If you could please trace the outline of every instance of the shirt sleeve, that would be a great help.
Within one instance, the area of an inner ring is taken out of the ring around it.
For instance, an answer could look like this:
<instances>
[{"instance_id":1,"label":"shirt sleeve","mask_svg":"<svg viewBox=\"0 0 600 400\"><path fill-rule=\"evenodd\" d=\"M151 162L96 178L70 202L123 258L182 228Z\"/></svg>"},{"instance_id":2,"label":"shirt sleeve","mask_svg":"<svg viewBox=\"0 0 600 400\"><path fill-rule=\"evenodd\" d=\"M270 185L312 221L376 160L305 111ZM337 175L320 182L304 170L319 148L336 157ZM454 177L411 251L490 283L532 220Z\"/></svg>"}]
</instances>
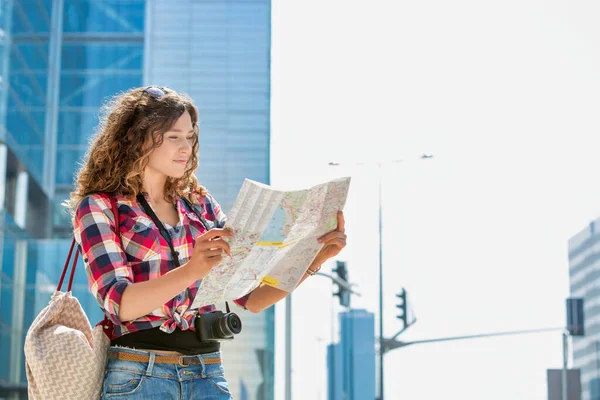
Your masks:
<instances>
[{"instance_id":1,"label":"shirt sleeve","mask_svg":"<svg viewBox=\"0 0 600 400\"><path fill-rule=\"evenodd\" d=\"M79 244L88 278L90 290L109 319L115 324L122 325L119 316L119 308L123 293L128 285L133 283L133 273L127 262L125 254L118 236L119 229L113 214L110 200L100 195L95 194L84 198L77 209L74 221L74 231L75 239Z\"/></svg>"},{"instance_id":2,"label":"shirt sleeve","mask_svg":"<svg viewBox=\"0 0 600 400\"><path fill-rule=\"evenodd\" d=\"M246 306L247 300L248 302L249 297L252 292L251 292L240 298L233 300L234 303L240 307L241 307L246 310L247 310Z\"/></svg>"}]
</instances>

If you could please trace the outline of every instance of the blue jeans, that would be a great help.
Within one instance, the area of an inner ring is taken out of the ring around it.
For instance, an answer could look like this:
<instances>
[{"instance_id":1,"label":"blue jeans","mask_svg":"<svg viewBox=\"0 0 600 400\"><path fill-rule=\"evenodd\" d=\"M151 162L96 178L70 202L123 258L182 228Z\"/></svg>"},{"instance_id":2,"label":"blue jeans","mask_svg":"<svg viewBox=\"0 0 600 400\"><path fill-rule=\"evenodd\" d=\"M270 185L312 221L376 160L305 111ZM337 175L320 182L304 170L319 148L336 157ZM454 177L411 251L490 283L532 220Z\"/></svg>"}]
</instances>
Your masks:
<instances>
[{"instance_id":1,"label":"blue jeans","mask_svg":"<svg viewBox=\"0 0 600 400\"><path fill-rule=\"evenodd\" d=\"M124 352L151 356L148 362L108 359L107 364L101 399L137 399L150 400L154 399L169 400L186 400L190 399L209 400L232 400L233 398L229 390L222 364L205 364L203 360L207 358L220 358L220 352L194 356L199 358L200 364L196 365L183 365L159 363L154 363L155 353L119 347L111 347L110 352Z\"/></svg>"}]
</instances>

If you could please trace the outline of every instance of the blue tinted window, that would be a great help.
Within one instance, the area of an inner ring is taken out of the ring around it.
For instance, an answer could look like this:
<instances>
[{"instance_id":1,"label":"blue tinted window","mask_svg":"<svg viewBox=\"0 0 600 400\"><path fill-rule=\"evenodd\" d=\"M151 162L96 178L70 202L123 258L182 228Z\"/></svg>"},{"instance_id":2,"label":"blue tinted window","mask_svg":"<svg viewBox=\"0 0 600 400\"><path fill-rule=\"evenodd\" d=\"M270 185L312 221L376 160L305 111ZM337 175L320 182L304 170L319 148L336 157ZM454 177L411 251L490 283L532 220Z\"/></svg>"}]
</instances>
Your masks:
<instances>
[{"instance_id":1,"label":"blue tinted window","mask_svg":"<svg viewBox=\"0 0 600 400\"><path fill-rule=\"evenodd\" d=\"M9 106L25 106L29 107L34 106L45 106L46 100L46 91L47 73L44 71L36 72L28 71L26 72L16 71L10 75L11 89L8 93L9 95Z\"/></svg>"},{"instance_id":2,"label":"blue tinted window","mask_svg":"<svg viewBox=\"0 0 600 400\"><path fill-rule=\"evenodd\" d=\"M59 114L59 122L57 136L58 145L77 145L86 148L90 137L95 131L99 122L98 115L98 108L94 107L85 108L79 107L74 107L70 108L64 108Z\"/></svg>"},{"instance_id":3,"label":"blue tinted window","mask_svg":"<svg viewBox=\"0 0 600 400\"><path fill-rule=\"evenodd\" d=\"M90 137L94 134L99 122L100 107L111 97L120 92L142 85L143 44L121 44L110 42L68 44L64 46L62 56L63 62L60 79L60 102L58 129L58 151L56 177L56 184L72 184L77 163L82 162Z\"/></svg>"},{"instance_id":4,"label":"blue tinted window","mask_svg":"<svg viewBox=\"0 0 600 400\"><path fill-rule=\"evenodd\" d=\"M270 99L267 93L255 92L246 91L242 94L230 97L230 105L232 109L244 110L253 111L261 111L267 109L269 106Z\"/></svg>"},{"instance_id":5,"label":"blue tinted window","mask_svg":"<svg viewBox=\"0 0 600 400\"><path fill-rule=\"evenodd\" d=\"M64 13L63 28L65 32L103 32L126 33L143 33L145 12L145 0L65 0L64 9Z\"/></svg>"},{"instance_id":6,"label":"blue tinted window","mask_svg":"<svg viewBox=\"0 0 600 400\"><path fill-rule=\"evenodd\" d=\"M9 324L0 324L0 354L2 354L4 361L10 353L11 345L10 341L12 332L11 328ZM9 377L10 363L6 362L2 362L0 365L0 379L7 381Z\"/></svg>"},{"instance_id":7,"label":"blue tinted window","mask_svg":"<svg viewBox=\"0 0 600 400\"><path fill-rule=\"evenodd\" d=\"M20 108L10 108L7 113L7 122L6 124L8 132L11 133L18 143L22 145L42 145L44 136L44 124L45 112L26 107Z\"/></svg>"},{"instance_id":8,"label":"blue tinted window","mask_svg":"<svg viewBox=\"0 0 600 400\"><path fill-rule=\"evenodd\" d=\"M43 72L47 71L48 61L48 41L46 40L37 39L30 41L15 41L11 49L11 72L20 72L24 71Z\"/></svg>"},{"instance_id":9,"label":"blue tinted window","mask_svg":"<svg viewBox=\"0 0 600 400\"><path fill-rule=\"evenodd\" d=\"M67 184L73 184L76 171L79 169L78 166L81 162L85 153L86 147L82 147L79 149L64 149L59 146L57 153L56 164L56 185Z\"/></svg>"},{"instance_id":10,"label":"blue tinted window","mask_svg":"<svg viewBox=\"0 0 600 400\"><path fill-rule=\"evenodd\" d=\"M97 75L89 74L65 73L61 74L61 89L60 102L61 106L72 106L99 107L106 102L106 100L118 93L141 85L142 81L141 70L139 74L122 74L116 71L112 72L99 71Z\"/></svg>"},{"instance_id":11,"label":"blue tinted window","mask_svg":"<svg viewBox=\"0 0 600 400\"><path fill-rule=\"evenodd\" d=\"M12 17L11 16L7 14L8 7L10 4L6 1L1 1L0 4L0 29L6 30L5 29L7 28L9 21L8 23L8 18Z\"/></svg>"},{"instance_id":12,"label":"blue tinted window","mask_svg":"<svg viewBox=\"0 0 600 400\"><path fill-rule=\"evenodd\" d=\"M10 108L18 108L22 109L29 108L33 106L37 106L44 109L45 103L45 92L40 92L41 86L38 81L32 80L32 76L27 76L23 74L13 74L10 78L11 86L11 90L8 91L8 104ZM45 77L41 77L40 79L45 79ZM43 128L43 124L39 126Z\"/></svg>"},{"instance_id":13,"label":"blue tinted window","mask_svg":"<svg viewBox=\"0 0 600 400\"><path fill-rule=\"evenodd\" d=\"M14 148L15 153L37 180L41 182L44 159L43 147L45 131L47 83L48 47L47 38L33 38L23 39L15 38L11 51L10 89L7 93L7 108L6 121L7 139ZM49 6L49 2L40 1L35 4L29 0L15 5L14 10L17 20L26 21L30 26L29 32L42 32L47 31L46 20L42 10ZM14 29L19 32L18 24Z\"/></svg>"},{"instance_id":14,"label":"blue tinted window","mask_svg":"<svg viewBox=\"0 0 600 400\"><path fill-rule=\"evenodd\" d=\"M42 182L43 178L42 172L44 167L44 160L45 156L44 149L43 145L37 145L33 146L29 146L24 152L25 156L24 156L27 161L28 167L32 171L30 171L34 177L38 182Z\"/></svg>"},{"instance_id":15,"label":"blue tinted window","mask_svg":"<svg viewBox=\"0 0 600 400\"><path fill-rule=\"evenodd\" d=\"M263 152L263 157L268 157L270 138L263 130L245 129L247 130L231 130L228 135L227 142L228 149L247 149L252 151L257 150Z\"/></svg>"},{"instance_id":16,"label":"blue tinted window","mask_svg":"<svg viewBox=\"0 0 600 400\"><path fill-rule=\"evenodd\" d=\"M2 283L0 291L0 323L10 324L12 315L12 293L11 291L14 265L14 259L15 245L14 240L8 240L8 234L3 243L2 271L0 274L0 279Z\"/></svg>"},{"instance_id":17,"label":"blue tinted window","mask_svg":"<svg viewBox=\"0 0 600 400\"><path fill-rule=\"evenodd\" d=\"M52 0L17 0L13 2L13 13L12 28L13 32L18 34L21 33L44 33L49 32Z\"/></svg>"},{"instance_id":18,"label":"blue tinted window","mask_svg":"<svg viewBox=\"0 0 600 400\"><path fill-rule=\"evenodd\" d=\"M100 43L90 43L64 44L61 55L62 69L65 72L73 72L73 70L84 72L88 69L96 70L99 69L106 69L117 70L122 73L133 72L138 73L142 67L143 44L121 44L114 42L102 42Z\"/></svg>"},{"instance_id":19,"label":"blue tinted window","mask_svg":"<svg viewBox=\"0 0 600 400\"><path fill-rule=\"evenodd\" d=\"M242 112L238 112L230 115L229 117L228 126L231 129L238 130L242 130L250 128L254 128L263 129L267 131L269 127L269 115L266 113L254 113L250 112L246 113Z\"/></svg>"},{"instance_id":20,"label":"blue tinted window","mask_svg":"<svg viewBox=\"0 0 600 400\"><path fill-rule=\"evenodd\" d=\"M9 102L6 118L6 128L7 140L21 161L39 182L42 178L42 169L44 161L44 124L45 112L37 109L24 107L18 108Z\"/></svg>"}]
</instances>

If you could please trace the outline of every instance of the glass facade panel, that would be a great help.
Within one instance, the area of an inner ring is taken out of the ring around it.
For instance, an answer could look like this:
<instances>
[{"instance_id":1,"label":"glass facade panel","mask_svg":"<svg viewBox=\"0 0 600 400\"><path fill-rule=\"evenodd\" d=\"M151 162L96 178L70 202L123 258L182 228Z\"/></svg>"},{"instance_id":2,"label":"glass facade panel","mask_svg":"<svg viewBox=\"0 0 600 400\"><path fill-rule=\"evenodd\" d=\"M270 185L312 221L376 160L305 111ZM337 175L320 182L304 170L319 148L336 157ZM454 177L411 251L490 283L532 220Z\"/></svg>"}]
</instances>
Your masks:
<instances>
[{"instance_id":1,"label":"glass facade panel","mask_svg":"<svg viewBox=\"0 0 600 400\"><path fill-rule=\"evenodd\" d=\"M0 1L0 78L3 82L7 82L8 72L8 64L10 57L11 24L12 18L12 5L11 1ZM6 99L8 91L7 85L0 85L0 126L5 127ZM0 128L0 140L4 140L5 134L5 130Z\"/></svg>"},{"instance_id":2,"label":"glass facade panel","mask_svg":"<svg viewBox=\"0 0 600 400\"><path fill-rule=\"evenodd\" d=\"M98 123L99 108L112 96L122 91L141 86L143 69L143 42L141 36L137 42L125 43L114 40L111 34L126 32L139 32L143 27L143 21L131 20L124 25L119 23L121 16L131 14L143 16L143 2L138 1L132 2L101 1L97 2L80 2L84 9L94 16L104 16L103 24L93 22L85 32L101 32L93 38L81 38L75 43L64 43L62 50L62 66L60 80L59 112L57 138L58 147L57 154L56 185L71 185L79 164L83 159L91 135L95 133ZM65 8L65 16L74 19L71 28L84 29L78 24L80 12L72 5ZM130 3L131 9L123 14L119 14L125 3ZM60 218L53 218L54 223L71 222ZM64 197L66 193L62 191L57 194Z\"/></svg>"},{"instance_id":3,"label":"glass facade panel","mask_svg":"<svg viewBox=\"0 0 600 400\"><path fill-rule=\"evenodd\" d=\"M10 325L1 323L0 326L0 354L7 357L10 352L10 344L11 334ZM9 376L10 364L3 361L0 365L0 377L5 380Z\"/></svg>"},{"instance_id":4,"label":"glass facade panel","mask_svg":"<svg viewBox=\"0 0 600 400\"><path fill-rule=\"evenodd\" d=\"M11 20L5 19L5 24L13 29L7 35L11 36L11 46L8 53L10 69L7 73L8 81L6 96L3 100L2 109L6 110L4 124L6 131L6 141L17 156L30 172L31 176L39 182L42 182L42 172L46 155L44 151L45 139L45 130L49 53L49 46L52 0L21 0L7 3L8 6L12 6Z\"/></svg>"},{"instance_id":5,"label":"glass facade panel","mask_svg":"<svg viewBox=\"0 0 600 400\"><path fill-rule=\"evenodd\" d=\"M71 185L73 184L78 167L83 160L83 157L86 150L86 146L78 146L74 148L64 148L67 146L60 146L57 155L56 183L60 185Z\"/></svg>"},{"instance_id":6,"label":"glass facade panel","mask_svg":"<svg viewBox=\"0 0 600 400\"><path fill-rule=\"evenodd\" d=\"M64 32L93 33L142 33L144 28L144 19L145 1L141 0L72 0L65 2L63 27Z\"/></svg>"},{"instance_id":7,"label":"glass facade panel","mask_svg":"<svg viewBox=\"0 0 600 400\"><path fill-rule=\"evenodd\" d=\"M139 74L141 67L140 58L141 60L140 44L123 44L109 40L110 36L106 36L106 41L102 43L93 42L87 43L65 43L63 47L62 64L62 69L64 73L94 74L95 70L111 70L119 72L123 74L130 73Z\"/></svg>"},{"instance_id":8,"label":"glass facade panel","mask_svg":"<svg viewBox=\"0 0 600 400\"><path fill-rule=\"evenodd\" d=\"M62 129L57 132L57 142L59 146L65 145L78 146L86 148L91 134L95 131L98 125L98 115L99 111L98 107L63 107L59 114L59 125Z\"/></svg>"},{"instance_id":9,"label":"glass facade panel","mask_svg":"<svg viewBox=\"0 0 600 400\"><path fill-rule=\"evenodd\" d=\"M12 32L15 34L33 34L46 33L50 32L52 0L13 0L13 9Z\"/></svg>"},{"instance_id":10,"label":"glass facade panel","mask_svg":"<svg viewBox=\"0 0 600 400\"><path fill-rule=\"evenodd\" d=\"M23 332L23 328L14 326L13 321L15 310L14 297L15 293L15 289L19 289L14 280L15 276L16 242L21 236L20 232L15 227L11 217L3 212L4 219L6 223L2 239L3 248L1 257L0 290L0 352L0 359L7 360L14 342L15 337L20 337ZM1 364L8 364L0 367L0 380L7 380L11 373L11 369L20 367L3 362Z\"/></svg>"},{"instance_id":11,"label":"glass facade panel","mask_svg":"<svg viewBox=\"0 0 600 400\"><path fill-rule=\"evenodd\" d=\"M61 74L61 96L60 100L61 110L63 110L62 106L76 107L79 106L93 106L100 107L106 99L121 91L141 85L141 70L136 74L123 73L107 70L109 71L93 71L83 74L65 72Z\"/></svg>"}]
</instances>

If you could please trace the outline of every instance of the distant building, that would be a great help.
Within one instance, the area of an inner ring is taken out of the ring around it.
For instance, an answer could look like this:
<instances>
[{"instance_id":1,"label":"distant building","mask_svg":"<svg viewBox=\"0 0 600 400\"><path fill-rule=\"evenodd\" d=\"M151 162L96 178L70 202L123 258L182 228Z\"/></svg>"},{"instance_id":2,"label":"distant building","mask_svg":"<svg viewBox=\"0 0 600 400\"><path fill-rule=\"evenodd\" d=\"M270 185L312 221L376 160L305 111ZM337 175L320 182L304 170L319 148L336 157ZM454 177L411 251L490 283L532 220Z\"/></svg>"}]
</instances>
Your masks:
<instances>
[{"instance_id":1,"label":"distant building","mask_svg":"<svg viewBox=\"0 0 600 400\"><path fill-rule=\"evenodd\" d=\"M328 400L351 400L374 399L376 394L376 386L375 337L374 314L363 310L352 310L340 313L340 343L328 345Z\"/></svg>"},{"instance_id":2,"label":"distant building","mask_svg":"<svg viewBox=\"0 0 600 400\"><path fill-rule=\"evenodd\" d=\"M568 247L570 285L570 297L584 297L585 336L573 337L573 368L581 370L581 384L582 400L600 400L600 219L592 222L584 229L569 240Z\"/></svg>"}]
</instances>

